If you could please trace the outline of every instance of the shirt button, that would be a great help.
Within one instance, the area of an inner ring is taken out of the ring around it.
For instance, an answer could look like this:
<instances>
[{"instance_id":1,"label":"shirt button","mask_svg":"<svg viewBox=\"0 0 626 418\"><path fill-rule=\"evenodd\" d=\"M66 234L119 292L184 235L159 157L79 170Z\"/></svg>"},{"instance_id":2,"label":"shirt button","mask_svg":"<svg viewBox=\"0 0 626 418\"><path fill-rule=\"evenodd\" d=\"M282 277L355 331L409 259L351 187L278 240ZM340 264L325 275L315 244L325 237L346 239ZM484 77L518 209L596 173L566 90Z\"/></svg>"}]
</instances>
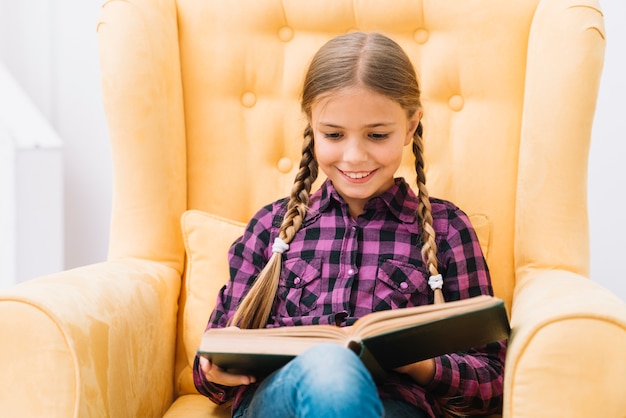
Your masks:
<instances>
[{"instance_id":1,"label":"shirt button","mask_svg":"<svg viewBox=\"0 0 626 418\"><path fill-rule=\"evenodd\" d=\"M401 288L405 290L406 289L408 288L408 284L405 282L401 282L400 285Z\"/></svg>"},{"instance_id":2,"label":"shirt button","mask_svg":"<svg viewBox=\"0 0 626 418\"><path fill-rule=\"evenodd\" d=\"M298 285L299 283L300 285L301 279L300 277L296 277L294 280L294 284Z\"/></svg>"}]
</instances>

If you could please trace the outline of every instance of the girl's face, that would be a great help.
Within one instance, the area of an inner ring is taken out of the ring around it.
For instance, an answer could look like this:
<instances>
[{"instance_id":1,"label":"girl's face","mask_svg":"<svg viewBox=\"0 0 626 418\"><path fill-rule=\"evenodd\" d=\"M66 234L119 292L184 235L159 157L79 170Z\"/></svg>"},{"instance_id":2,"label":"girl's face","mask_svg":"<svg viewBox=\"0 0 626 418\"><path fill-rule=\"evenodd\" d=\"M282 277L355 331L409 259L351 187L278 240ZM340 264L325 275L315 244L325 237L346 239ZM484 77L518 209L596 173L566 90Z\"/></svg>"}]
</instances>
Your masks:
<instances>
[{"instance_id":1,"label":"girl's face","mask_svg":"<svg viewBox=\"0 0 626 418\"><path fill-rule=\"evenodd\" d=\"M354 86L332 93L314 102L311 108L311 125L315 139L314 144L315 155L320 168L332 182L335 188L348 204L351 216L356 217L362 213L365 205L368 200L383 193L394 184L394 176L401 163L403 148L411 142L421 116L421 111L415 112L414 116L409 118L405 109L392 99L361 86Z\"/></svg>"}]
</instances>

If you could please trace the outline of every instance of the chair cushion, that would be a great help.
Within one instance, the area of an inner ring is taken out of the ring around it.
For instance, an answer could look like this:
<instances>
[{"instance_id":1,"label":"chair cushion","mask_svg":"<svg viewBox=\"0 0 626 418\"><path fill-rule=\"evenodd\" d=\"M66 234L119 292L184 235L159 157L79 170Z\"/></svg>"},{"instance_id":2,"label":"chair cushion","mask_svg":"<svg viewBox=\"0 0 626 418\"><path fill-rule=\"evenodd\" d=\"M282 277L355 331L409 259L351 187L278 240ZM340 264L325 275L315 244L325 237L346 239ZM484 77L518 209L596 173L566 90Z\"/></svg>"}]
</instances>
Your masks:
<instances>
[{"instance_id":1,"label":"chair cushion","mask_svg":"<svg viewBox=\"0 0 626 418\"><path fill-rule=\"evenodd\" d=\"M489 262L488 255L489 257L489 250L491 238L491 224L489 219L486 215L480 214L472 214L467 216L468 217L476 233L482 251L485 258Z\"/></svg>"},{"instance_id":2,"label":"chair cushion","mask_svg":"<svg viewBox=\"0 0 626 418\"><path fill-rule=\"evenodd\" d=\"M196 391L193 385L191 368L197 348L216 300L220 288L228 281L229 275L227 256L228 249L235 239L242 235L245 228L244 224L204 212L196 210L189 210L182 215L181 220L182 233L187 256L187 263L182 290L179 317L179 334L178 345L183 347L184 352L184 360L179 358L177 371L177 389L179 394L192 393ZM180 350L179 357L183 354Z\"/></svg>"},{"instance_id":3,"label":"chair cushion","mask_svg":"<svg viewBox=\"0 0 626 418\"><path fill-rule=\"evenodd\" d=\"M218 406L207 398L199 394L192 394L178 397L170 407L163 418L227 418L231 417L231 406L229 403Z\"/></svg>"}]
</instances>

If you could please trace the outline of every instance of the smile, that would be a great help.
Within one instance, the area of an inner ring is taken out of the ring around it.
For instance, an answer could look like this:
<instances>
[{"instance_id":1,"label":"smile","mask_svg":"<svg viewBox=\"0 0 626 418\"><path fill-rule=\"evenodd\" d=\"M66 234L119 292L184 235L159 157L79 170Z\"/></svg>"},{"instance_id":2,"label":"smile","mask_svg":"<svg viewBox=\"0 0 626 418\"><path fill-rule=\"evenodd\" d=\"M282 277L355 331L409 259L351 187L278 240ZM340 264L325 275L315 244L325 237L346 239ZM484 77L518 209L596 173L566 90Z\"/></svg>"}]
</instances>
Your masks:
<instances>
[{"instance_id":1,"label":"smile","mask_svg":"<svg viewBox=\"0 0 626 418\"><path fill-rule=\"evenodd\" d=\"M373 174L376 170L370 171L348 172L340 170L339 170L343 175L351 179L356 180L363 179Z\"/></svg>"}]
</instances>

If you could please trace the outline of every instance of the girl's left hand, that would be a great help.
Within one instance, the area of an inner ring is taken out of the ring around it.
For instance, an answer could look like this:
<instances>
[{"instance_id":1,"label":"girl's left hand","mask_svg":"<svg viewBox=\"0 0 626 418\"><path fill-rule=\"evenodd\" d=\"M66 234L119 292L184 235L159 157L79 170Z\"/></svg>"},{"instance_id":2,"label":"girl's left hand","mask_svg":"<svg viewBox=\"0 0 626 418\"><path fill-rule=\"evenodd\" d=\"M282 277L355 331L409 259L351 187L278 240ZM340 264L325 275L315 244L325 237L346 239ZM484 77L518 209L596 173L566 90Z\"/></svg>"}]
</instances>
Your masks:
<instances>
[{"instance_id":1,"label":"girl's left hand","mask_svg":"<svg viewBox=\"0 0 626 418\"><path fill-rule=\"evenodd\" d=\"M410 364L394 369L395 372L406 374L419 384L424 386L430 383L435 373L435 359L428 359L422 361Z\"/></svg>"}]
</instances>

